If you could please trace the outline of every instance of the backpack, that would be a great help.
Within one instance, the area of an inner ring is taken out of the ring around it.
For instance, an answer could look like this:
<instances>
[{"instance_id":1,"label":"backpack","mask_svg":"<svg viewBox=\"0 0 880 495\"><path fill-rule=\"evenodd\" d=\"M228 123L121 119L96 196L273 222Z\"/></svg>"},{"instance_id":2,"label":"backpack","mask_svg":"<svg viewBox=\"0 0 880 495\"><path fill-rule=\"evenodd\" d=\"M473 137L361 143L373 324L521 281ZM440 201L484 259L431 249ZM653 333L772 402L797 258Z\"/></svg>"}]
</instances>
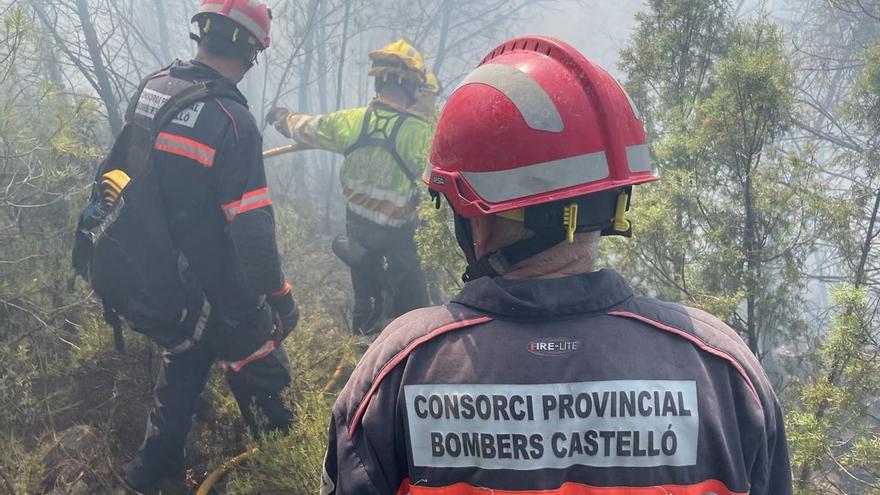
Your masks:
<instances>
[{"instance_id":1,"label":"backpack","mask_svg":"<svg viewBox=\"0 0 880 495\"><path fill-rule=\"evenodd\" d=\"M105 320L113 327L115 345L120 352L124 351L121 320L125 320L130 328L145 335L170 352L181 352L189 348L202 337L210 312L210 307L195 277L187 267L186 259L172 241L161 188L153 168L153 149L160 130L189 106L217 93L215 82L193 83L168 99L157 111L147 132L136 132L132 119L139 96L149 81L160 75L167 74L167 70L155 73L142 83L126 113L126 124L98 169L88 205L82 211L77 224L72 258L74 268L90 285L103 304ZM108 206L101 193L101 177L110 170L122 170L131 178L114 202Z\"/></svg>"}]
</instances>

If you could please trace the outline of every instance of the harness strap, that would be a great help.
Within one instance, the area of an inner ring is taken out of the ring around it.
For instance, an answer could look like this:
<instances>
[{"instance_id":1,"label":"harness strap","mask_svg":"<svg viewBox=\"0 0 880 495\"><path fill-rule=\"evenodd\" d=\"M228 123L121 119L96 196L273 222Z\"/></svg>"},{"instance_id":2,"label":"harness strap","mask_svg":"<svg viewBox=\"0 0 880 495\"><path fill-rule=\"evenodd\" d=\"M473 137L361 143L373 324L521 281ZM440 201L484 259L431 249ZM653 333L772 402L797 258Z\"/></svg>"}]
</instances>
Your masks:
<instances>
[{"instance_id":1,"label":"harness strap","mask_svg":"<svg viewBox=\"0 0 880 495\"><path fill-rule=\"evenodd\" d=\"M410 169L406 165L405 161L399 153L396 147L396 140L403 123L410 117L402 113L397 113L397 118L388 136L384 138L379 138L372 135L370 125L374 111L369 108L365 111L359 136L357 140L343 152L346 157L356 150L363 147L370 146L376 146L381 148L390 154L396 165L412 184L416 184L417 179Z\"/></svg>"},{"instance_id":2,"label":"harness strap","mask_svg":"<svg viewBox=\"0 0 880 495\"><path fill-rule=\"evenodd\" d=\"M215 80L210 80L186 88L168 100L158 111L151 124L151 138L154 142L156 137L164 126L178 114L183 110L194 103L216 94L217 84Z\"/></svg>"}]
</instances>

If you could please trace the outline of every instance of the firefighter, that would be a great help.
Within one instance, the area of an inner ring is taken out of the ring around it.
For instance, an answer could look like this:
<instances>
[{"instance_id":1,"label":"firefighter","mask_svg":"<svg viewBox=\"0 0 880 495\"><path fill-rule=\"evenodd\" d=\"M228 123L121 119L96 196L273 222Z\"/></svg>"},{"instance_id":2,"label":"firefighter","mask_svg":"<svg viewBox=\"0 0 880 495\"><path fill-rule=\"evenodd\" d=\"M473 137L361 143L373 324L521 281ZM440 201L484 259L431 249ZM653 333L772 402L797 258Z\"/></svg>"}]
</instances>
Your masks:
<instances>
[{"instance_id":1,"label":"firefighter","mask_svg":"<svg viewBox=\"0 0 880 495\"><path fill-rule=\"evenodd\" d=\"M377 96L365 107L346 109L323 115L307 115L276 107L268 113L267 120L282 134L295 140L302 148L328 150L345 155L339 179L346 202L346 235L338 237L333 244L333 250L350 267L354 298L352 314L352 332L367 339L392 318L427 304L426 282L416 251L414 236L417 221L416 210L419 193L417 182L423 171L432 133L432 114L419 105L426 82L426 71L421 54L408 43L401 39L369 54L372 63L369 75L374 77Z\"/></svg>"},{"instance_id":2,"label":"firefighter","mask_svg":"<svg viewBox=\"0 0 880 495\"><path fill-rule=\"evenodd\" d=\"M733 329L704 311L637 295L612 269L593 270L599 235L631 235L627 214L633 185L655 181L640 115L617 81L564 42L542 36L512 39L495 48L450 96L440 115L430 154L431 171L425 181L438 203L443 199L454 209L458 242L467 260L466 285L449 305L412 311L392 323L366 353L333 407L321 494L479 494L784 495L792 493L789 459L779 404L759 362Z\"/></svg>"},{"instance_id":3,"label":"firefighter","mask_svg":"<svg viewBox=\"0 0 880 495\"><path fill-rule=\"evenodd\" d=\"M279 343L296 326L298 315L289 284L285 281L276 245L274 219L261 155L262 139L254 119L236 85L255 62L257 55L269 46L270 11L263 2L251 0L202 0L198 13L191 19L199 28L197 56L190 62L178 61L145 79L130 105L126 125L131 126L132 154L140 155L136 143L151 142L153 170L162 193L171 238L205 302L184 315L182 321L195 324L194 343L165 351L143 444L124 474L126 482L137 491L154 490L164 479L184 470L184 445L197 403L214 361L220 361L243 416L254 435L267 430L288 430L293 414L282 404L279 394L290 382L288 359ZM152 122L169 102L206 87L211 96L187 106L154 136Z\"/></svg>"}]
</instances>

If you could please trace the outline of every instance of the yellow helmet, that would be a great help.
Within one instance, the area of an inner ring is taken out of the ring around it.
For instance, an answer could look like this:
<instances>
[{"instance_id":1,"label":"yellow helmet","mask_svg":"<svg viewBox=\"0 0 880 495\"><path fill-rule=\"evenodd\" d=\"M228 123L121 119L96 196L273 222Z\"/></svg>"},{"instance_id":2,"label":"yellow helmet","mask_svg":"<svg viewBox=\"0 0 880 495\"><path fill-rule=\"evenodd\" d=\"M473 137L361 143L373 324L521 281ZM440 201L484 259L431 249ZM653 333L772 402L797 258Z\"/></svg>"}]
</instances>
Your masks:
<instances>
[{"instance_id":1,"label":"yellow helmet","mask_svg":"<svg viewBox=\"0 0 880 495\"><path fill-rule=\"evenodd\" d=\"M413 80L420 84L425 82L425 74L426 70L422 55L405 40L400 39L368 54L372 64L368 75L378 77L386 77L391 73L402 79Z\"/></svg>"},{"instance_id":2,"label":"yellow helmet","mask_svg":"<svg viewBox=\"0 0 880 495\"><path fill-rule=\"evenodd\" d=\"M425 80L420 86L420 91L424 93L428 93L434 95L439 94L440 89L439 85L439 81L435 74L431 70L426 72Z\"/></svg>"}]
</instances>

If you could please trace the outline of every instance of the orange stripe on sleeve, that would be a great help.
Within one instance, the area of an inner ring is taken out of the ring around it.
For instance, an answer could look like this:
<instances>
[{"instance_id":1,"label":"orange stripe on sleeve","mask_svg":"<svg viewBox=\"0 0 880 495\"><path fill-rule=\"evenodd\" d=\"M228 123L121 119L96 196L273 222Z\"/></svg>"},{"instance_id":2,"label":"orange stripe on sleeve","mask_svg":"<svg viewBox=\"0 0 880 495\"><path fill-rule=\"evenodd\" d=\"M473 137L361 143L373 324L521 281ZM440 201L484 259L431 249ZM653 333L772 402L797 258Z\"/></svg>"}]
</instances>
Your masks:
<instances>
[{"instance_id":1,"label":"orange stripe on sleeve","mask_svg":"<svg viewBox=\"0 0 880 495\"><path fill-rule=\"evenodd\" d=\"M266 206L271 205L271 200L267 187L263 187L243 194L240 200L220 205L223 211L227 221L231 221L239 214Z\"/></svg>"},{"instance_id":2,"label":"orange stripe on sleeve","mask_svg":"<svg viewBox=\"0 0 880 495\"><path fill-rule=\"evenodd\" d=\"M158 150L189 158L206 167L212 167L216 153L214 148L185 137L164 132L160 132L153 147Z\"/></svg>"}]
</instances>

